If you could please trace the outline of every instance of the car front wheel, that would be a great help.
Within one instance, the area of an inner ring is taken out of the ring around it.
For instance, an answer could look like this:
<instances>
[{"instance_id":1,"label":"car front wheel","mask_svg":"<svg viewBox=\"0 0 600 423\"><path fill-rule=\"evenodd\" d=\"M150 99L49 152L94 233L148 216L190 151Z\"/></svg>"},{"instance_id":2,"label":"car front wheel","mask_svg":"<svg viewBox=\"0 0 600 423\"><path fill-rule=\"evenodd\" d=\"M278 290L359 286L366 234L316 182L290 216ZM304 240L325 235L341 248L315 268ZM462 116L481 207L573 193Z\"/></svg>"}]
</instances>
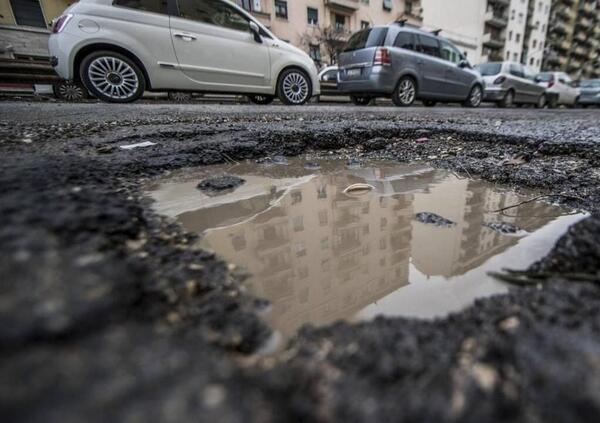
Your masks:
<instances>
[{"instance_id":1,"label":"car front wheel","mask_svg":"<svg viewBox=\"0 0 600 423\"><path fill-rule=\"evenodd\" d=\"M463 104L466 107L476 108L480 106L482 99L483 94L481 86L477 85L475 85L471 90L467 99Z\"/></svg>"},{"instance_id":2,"label":"car front wheel","mask_svg":"<svg viewBox=\"0 0 600 423\"><path fill-rule=\"evenodd\" d=\"M547 102L546 95L544 94L542 94L535 105L536 108L543 108L546 106Z\"/></svg>"},{"instance_id":3,"label":"car front wheel","mask_svg":"<svg viewBox=\"0 0 600 423\"><path fill-rule=\"evenodd\" d=\"M266 105L270 104L274 101L274 97L273 96L265 95L249 95L248 98L252 103L260 105Z\"/></svg>"},{"instance_id":4,"label":"car front wheel","mask_svg":"<svg viewBox=\"0 0 600 423\"><path fill-rule=\"evenodd\" d=\"M505 95L503 99L498 103L498 106L502 108L508 108L513 106L514 104L514 94L512 90L509 90Z\"/></svg>"},{"instance_id":5,"label":"car front wheel","mask_svg":"<svg viewBox=\"0 0 600 423\"><path fill-rule=\"evenodd\" d=\"M114 103L125 103L132 102L138 99L143 95L146 86L145 79L139 67L129 58L121 54L110 51L99 51L86 56L81 63L80 72L81 80L89 91L102 101Z\"/></svg>"},{"instance_id":6,"label":"car front wheel","mask_svg":"<svg viewBox=\"0 0 600 423\"><path fill-rule=\"evenodd\" d=\"M410 106L415 102L417 90L415 81L410 77L403 77L399 82L392 96L392 100L395 105L401 107L406 107Z\"/></svg>"},{"instance_id":7,"label":"car front wheel","mask_svg":"<svg viewBox=\"0 0 600 423\"><path fill-rule=\"evenodd\" d=\"M310 81L306 73L298 69L288 69L282 73L279 79L277 93L280 100L287 105L304 105L310 98L312 89Z\"/></svg>"}]
</instances>

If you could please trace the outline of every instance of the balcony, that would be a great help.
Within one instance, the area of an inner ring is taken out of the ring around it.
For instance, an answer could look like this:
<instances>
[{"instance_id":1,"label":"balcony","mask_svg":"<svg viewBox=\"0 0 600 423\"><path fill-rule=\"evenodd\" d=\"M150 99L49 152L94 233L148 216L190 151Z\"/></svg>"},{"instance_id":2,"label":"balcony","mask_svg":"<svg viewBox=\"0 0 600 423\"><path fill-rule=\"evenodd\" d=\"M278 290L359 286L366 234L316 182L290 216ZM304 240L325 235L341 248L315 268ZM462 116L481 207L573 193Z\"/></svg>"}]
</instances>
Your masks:
<instances>
[{"instance_id":1,"label":"balcony","mask_svg":"<svg viewBox=\"0 0 600 423\"><path fill-rule=\"evenodd\" d=\"M589 39L587 34L583 31L577 31L574 35L574 39L582 43L586 43L588 40Z\"/></svg>"},{"instance_id":2,"label":"balcony","mask_svg":"<svg viewBox=\"0 0 600 423\"><path fill-rule=\"evenodd\" d=\"M556 16L559 17L563 18L566 20L571 20L575 15L574 11L571 8L563 6L561 6L557 8L556 12Z\"/></svg>"},{"instance_id":3,"label":"balcony","mask_svg":"<svg viewBox=\"0 0 600 423\"><path fill-rule=\"evenodd\" d=\"M490 5L494 5L509 6L510 4L510 0L488 0L488 4Z\"/></svg>"},{"instance_id":4,"label":"balcony","mask_svg":"<svg viewBox=\"0 0 600 423\"><path fill-rule=\"evenodd\" d=\"M582 18L578 20L576 24L580 27L583 28L591 28L593 24L592 20L589 20L591 19L584 17L580 17Z\"/></svg>"},{"instance_id":5,"label":"balcony","mask_svg":"<svg viewBox=\"0 0 600 423\"><path fill-rule=\"evenodd\" d=\"M325 0L325 5L333 8L337 8L346 11L354 12L354 11L358 10L359 6L359 0Z\"/></svg>"},{"instance_id":6,"label":"balcony","mask_svg":"<svg viewBox=\"0 0 600 423\"><path fill-rule=\"evenodd\" d=\"M551 26L551 31L558 34L565 34L569 31L568 30L566 23L562 21L557 21Z\"/></svg>"},{"instance_id":7,"label":"balcony","mask_svg":"<svg viewBox=\"0 0 600 423\"><path fill-rule=\"evenodd\" d=\"M583 2L585 3L581 4L579 9L581 13L586 15L592 17L595 15L595 7L592 3L588 2Z\"/></svg>"},{"instance_id":8,"label":"balcony","mask_svg":"<svg viewBox=\"0 0 600 423\"><path fill-rule=\"evenodd\" d=\"M488 9L485 15L485 23L490 26L498 28L503 28L507 26L508 20L508 16L504 13L496 11L492 9Z\"/></svg>"},{"instance_id":9,"label":"balcony","mask_svg":"<svg viewBox=\"0 0 600 423\"><path fill-rule=\"evenodd\" d=\"M575 56L582 57L587 57L588 54L588 50L580 46L578 46L573 49L573 53Z\"/></svg>"},{"instance_id":10,"label":"balcony","mask_svg":"<svg viewBox=\"0 0 600 423\"><path fill-rule=\"evenodd\" d=\"M492 35L494 34L487 32L489 33L484 34L482 41L483 41L483 46L493 50L495 50L503 48L505 44L505 38L499 35Z\"/></svg>"}]
</instances>

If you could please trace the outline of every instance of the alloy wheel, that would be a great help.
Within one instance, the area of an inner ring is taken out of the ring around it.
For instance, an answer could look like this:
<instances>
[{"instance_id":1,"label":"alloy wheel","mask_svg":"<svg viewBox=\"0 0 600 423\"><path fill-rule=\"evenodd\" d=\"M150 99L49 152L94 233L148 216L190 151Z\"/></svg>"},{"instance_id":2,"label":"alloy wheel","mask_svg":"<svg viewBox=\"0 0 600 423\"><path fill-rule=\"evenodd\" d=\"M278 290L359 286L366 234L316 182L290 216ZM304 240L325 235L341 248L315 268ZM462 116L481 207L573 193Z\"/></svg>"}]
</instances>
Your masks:
<instances>
[{"instance_id":1,"label":"alloy wheel","mask_svg":"<svg viewBox=\"0 0 600 423\"><path fill-rule=\"evenodd\" d=\"M80 101L86 98L86 94L83 87L71 81L65 81L58 84L55 92L59 98L69 101Z\"/></svg>"},{"instance_id":2,"label":"alloy wheel","mask_svg":"<svg viewBox=\"0 0 600 423\"><path fill-rule=\"evenodd\" d=\"M477 107L481 104L482 98L482 91L480 87L479 86L475 86L471 92L471 94L469 100L471 107Z\"/></svg>"},{"instance_id":3,"label":"alloy wheel","mask_svg":"<svg viewBox=\"0 0 600 423\"><path fill-rule=\"evenodd\" d=\"M309 84L304 75L298 72L291 72L284 76L282 83L282 89L285 97L291 104L300 104L306 101L309 95Z\"/></svg>"},{"instance_id":4,"label":"alloy wheel","mask_svg":"<svg viewBox=\"0 0 600 423\"><path fill-rule=\"evenodd\" d=\"M400 84L398 91L398 97L402 104L410 105L414 101L416 92L414 84L411 79L404 79Z\"/></svg>"},{"instance_id":5,"label":"alloy wheel","mask_svg":"<svg viewBox=\"0 0 600 423\"><path fill-rule=\"evenodd\" d=\"M107 56L103 56L95 59L91 62L88 68L88 77L93 87L104 95L112 99L118 99L123 100L134 96L138 89L140 83L137 74L129 64L119 58Z\"/></svg>"}]
</instances>

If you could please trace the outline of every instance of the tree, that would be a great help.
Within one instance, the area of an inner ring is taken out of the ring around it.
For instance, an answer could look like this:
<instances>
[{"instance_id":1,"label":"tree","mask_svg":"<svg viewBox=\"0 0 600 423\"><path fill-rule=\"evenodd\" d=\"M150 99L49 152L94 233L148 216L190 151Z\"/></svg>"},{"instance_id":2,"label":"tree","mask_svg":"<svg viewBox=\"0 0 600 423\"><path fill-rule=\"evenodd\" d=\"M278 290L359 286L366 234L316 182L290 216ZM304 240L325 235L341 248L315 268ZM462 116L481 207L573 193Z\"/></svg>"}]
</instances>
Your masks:
<instances>
[{"instance_id":1,"label":"tree","mask_svg":"<svg viewBox=\"0 0 600 423\"><path fill-rule=\"evenodd\" d=\"M348 39L350 32L341 27L331 27L333 26L323 27L322 26L309 28L301 37L303 44L308 46L317 45L324 49L326 54L329 59L330 64L336 63L339 55Z\"/></svg>"}]
</instances>

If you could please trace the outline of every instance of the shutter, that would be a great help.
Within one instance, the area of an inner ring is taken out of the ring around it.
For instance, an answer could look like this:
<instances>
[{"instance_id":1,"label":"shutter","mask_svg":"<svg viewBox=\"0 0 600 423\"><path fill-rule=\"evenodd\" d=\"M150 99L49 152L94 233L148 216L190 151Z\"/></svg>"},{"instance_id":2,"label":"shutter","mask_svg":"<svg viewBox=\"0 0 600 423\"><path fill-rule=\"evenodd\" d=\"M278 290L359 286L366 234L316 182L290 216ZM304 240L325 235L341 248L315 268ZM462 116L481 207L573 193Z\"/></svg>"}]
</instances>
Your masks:
<instances>
[{"instance_id":1,"label":"shutter","mask_svg":"<svg viewBox=\"0 0 600 423\"><path fill-rule=\"evenodd\" d=\"M47 28L47 26L42 11L39 0L10 0L10 2L17 25Z\"/></svg>"}]
</instances>

